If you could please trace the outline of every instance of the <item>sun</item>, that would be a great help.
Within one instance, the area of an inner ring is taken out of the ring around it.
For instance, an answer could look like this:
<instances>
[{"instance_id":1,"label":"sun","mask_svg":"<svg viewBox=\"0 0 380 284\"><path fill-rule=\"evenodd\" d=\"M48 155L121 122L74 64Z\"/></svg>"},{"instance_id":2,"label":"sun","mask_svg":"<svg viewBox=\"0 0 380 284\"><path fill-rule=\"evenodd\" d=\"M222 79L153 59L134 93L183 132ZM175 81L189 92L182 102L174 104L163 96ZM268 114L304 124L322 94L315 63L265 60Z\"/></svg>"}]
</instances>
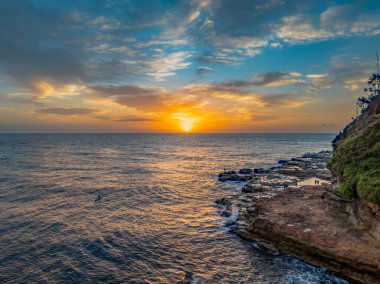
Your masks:
<instances>
[{"instance_id":1,"label":"sun","mask_svg":"<svg viewBox=\"0 0 380 284\"><path fill-rule=\"evenodd\" d=\"M173 116L173 117L176 121L177 119L178 125L184 132L189 132L193 129L195 125L198 121L198 119L190 114L186 113L175 113Z\"/></svg>"},{"instance_id":2,"label":"sun","mask_svg":"<svg viewBox=\"0 0 380 284\"><path fill-rule=\"evenodd\" d=\"M180 125L182 129L186 132L189 132L193 127L194 122L190 120L185 120L181 122Z\"/></svg>"},{"instance_id":3,"label":"sun","mask_svg":"<svg viewBox=\"0 0 380 284\"><path fill-rule=\"evenodd\" d=\"M175 120L178 128L182 130L182 132L190 132L198 125L201 120L200 117L190 112L176 112L171 115L171 116L174 122Z\"/></svg>"}]
</instances>

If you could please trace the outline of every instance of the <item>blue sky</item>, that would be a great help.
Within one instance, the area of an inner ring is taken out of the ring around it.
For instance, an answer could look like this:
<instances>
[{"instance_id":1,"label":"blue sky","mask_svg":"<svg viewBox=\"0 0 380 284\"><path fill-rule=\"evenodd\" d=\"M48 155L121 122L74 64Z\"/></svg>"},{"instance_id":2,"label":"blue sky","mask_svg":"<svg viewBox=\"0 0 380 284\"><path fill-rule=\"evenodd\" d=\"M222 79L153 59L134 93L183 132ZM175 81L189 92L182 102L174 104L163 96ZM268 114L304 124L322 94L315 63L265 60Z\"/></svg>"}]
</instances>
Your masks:
<instances>
[{"instance_id":1,"label":"blue sky","mask_svg":"<svg viewBox=\"0 0 380 284\"><path fill-rule=\"evenodd\" d=\"M129 0L87 1L68 1L28 0L12 1L0 0L0 132L180 132L186 130L197 132L337 132L355 113L355 99L361 95L366 81L376 64L375 52L380 49L380 1L298 1L276 0L258 1L250 0L136 1Z\"/></svg>"}]
</instances>

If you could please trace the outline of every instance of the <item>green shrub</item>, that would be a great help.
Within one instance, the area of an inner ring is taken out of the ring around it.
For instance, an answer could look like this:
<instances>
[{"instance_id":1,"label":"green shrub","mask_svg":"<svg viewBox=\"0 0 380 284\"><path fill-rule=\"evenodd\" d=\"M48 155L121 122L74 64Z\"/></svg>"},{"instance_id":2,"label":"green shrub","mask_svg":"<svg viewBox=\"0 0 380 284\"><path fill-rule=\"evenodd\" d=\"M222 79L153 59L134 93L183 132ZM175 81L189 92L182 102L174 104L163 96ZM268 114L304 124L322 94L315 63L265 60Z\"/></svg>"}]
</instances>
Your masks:
<instances>
[{"instance_id":1,"label":"green shrub","mask_svg":"<svg viewBox=\"0 0 380 284\"><path fill-rule=\"evenodd\" d=\"M342 140L337 143L336 151L334 153L330 168L333 173L337 178L340 183L340 192L347 197L359 197L376 203L380 203L380 116L374 116L361 127L350 133Z\"/></svg>"}]
</instances>

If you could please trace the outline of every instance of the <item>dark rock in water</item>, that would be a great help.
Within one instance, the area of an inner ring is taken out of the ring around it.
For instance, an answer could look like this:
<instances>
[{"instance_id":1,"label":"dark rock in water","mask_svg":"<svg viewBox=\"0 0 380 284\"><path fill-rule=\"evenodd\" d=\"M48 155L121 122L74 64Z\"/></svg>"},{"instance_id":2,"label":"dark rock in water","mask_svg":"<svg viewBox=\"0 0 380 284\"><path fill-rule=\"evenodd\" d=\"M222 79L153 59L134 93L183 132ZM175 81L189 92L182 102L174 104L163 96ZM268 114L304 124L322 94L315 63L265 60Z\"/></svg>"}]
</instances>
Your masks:
<instances>
[{"instance_id":1,"label":"dark rock in water","mask_svg":"<svg viewBox=\"0 0 380 284\"><path fill-rule=\"evenodd\" d=\"M229 175L237 174L237 172L235 171L225 171L224 174L231 174Z\"/></svg>"},{"instance_id":2,"label":"dark rock in water","mask_svg":"<svg viewBox=\"0 0 380 284\"><path fill-rule=\"evenodd\" d=\"M276 163L280 164L284 164L288 163L288 160L280 160Z\"/></svg>"},{"instance_id":3,"label":"dark rock in water","mask_svg":"<svg viewBox=\"0 0 380 284\"><path fill-rule=\"evenodd\" d=\"M239 181L244 182L248 180L246 176L238 176L233 180L235 181Z\"/></svg>"},{"instance_id":4,"label":"dark rock in water","mask_svg":"<svg viewBox=\"0 0 380 284\"><path fill-rule=\"evenodd\" d=\"M262 185L254 184L247 184L242 188L242 192L249 193L261 192L263 191L263 187Z\"/></svg>"},{"instance_id":5,"label":"dark rock in water","mask_svg":"<svg viewBox=\"0 0 380 284\"><path fill-rule=\"evenodd\" d=\"M232 220L228 220L225 224L226 227L231 227L229 226L235 225L236 221Z\"/></svg>"},{"instance_id":6,"label":"dark rock in water","mask_svg":"<svg viewBox=\"0 0 380 284\"><path fill-rule=\"evenodd\" d=\"M229 180L232 177L237 175L236 171L226 171L224 172L219 174L218 176L218 180L221 181L225 181Z\"/></svg>"},{"instance_id":7,"label":"dark rock in water","mask_svg":"<svg viewBox=\"0 0 380 284\"><path fill-rule=\"evenodd\" d=\"M242 169L240 169L238 173L241 174L248 174L252 173L252 169L246 168Z\"/></svg>"},{"instance_id":8,"label":"dark rock in water","mask_svg":"<svg viewBox=\"0 0 380 284\"><path fill-rule=\"evenodd\" d=\"M266 173L266 170L262 168L257 168L259 169L254 169L254 173L258 174L262 174Z\"/></svg>"},{"instance_id":9,"label":"dark rock in water","mask_svg":"<svg viewBox=\"0 0 380 284\"><path fill-rule=\"evenodd\" d=\"M227 199L224 197L221 198L216 200L215 203L218 204L229 206L231 205L231 201Z\"/></svg>"},{"instance_id":10,"label":"dark rock in water","mask_svg":"<svg viewBox=\"0 0 380 284\"><path fill-rule=\"evenodd\" d=\"M226 171L224 172L219 174L218 176L218 180L221 181L247 181L247 177L246 176L237 174L236 171Z\"/></svg>"},{"instance_id":11,"label":"dark rock in water","mask_svg":"<svg viewBox=\"0 0 380 284\"><path fill-rule=\"evenodd\" d=\"M222 212L221 215L223 217L230 217L231 215L231 211L230 210L226 210Z\"/></svg>"}]
</instances>

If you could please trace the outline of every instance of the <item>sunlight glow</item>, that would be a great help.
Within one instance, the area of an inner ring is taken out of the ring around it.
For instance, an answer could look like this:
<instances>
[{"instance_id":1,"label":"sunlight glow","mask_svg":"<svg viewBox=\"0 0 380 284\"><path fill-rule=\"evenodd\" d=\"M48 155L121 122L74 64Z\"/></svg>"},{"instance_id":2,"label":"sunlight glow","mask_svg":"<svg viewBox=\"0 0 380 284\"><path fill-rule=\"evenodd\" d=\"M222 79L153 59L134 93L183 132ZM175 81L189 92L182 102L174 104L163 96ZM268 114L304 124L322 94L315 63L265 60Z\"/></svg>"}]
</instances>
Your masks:
<instances>
[{"instance_id":1,"label":"sunlight glow","mask_svg":"<svg viewBox=\"0 0 380 284\"><path fill-rule=\"evenodd\" d=\"M186 132L187 132L191 131L194 127L195 123L199 120L193 117L188 114L180 113L176 113L174 116L175 119L179 121L179 125L182 130Z\"/></svg>"},{"instance_id":2,"label":"sunlight glow","mask_svg":"<svg viewBox=\"0 0 380 284\"><path fill-rule=\"evenodd\" d=\"M193 122L189 120L185 120L187 121L180 122L182 123L180 124L182 129L186 132L189 132L193 127Z\"/></svg>"}]
</instances>

